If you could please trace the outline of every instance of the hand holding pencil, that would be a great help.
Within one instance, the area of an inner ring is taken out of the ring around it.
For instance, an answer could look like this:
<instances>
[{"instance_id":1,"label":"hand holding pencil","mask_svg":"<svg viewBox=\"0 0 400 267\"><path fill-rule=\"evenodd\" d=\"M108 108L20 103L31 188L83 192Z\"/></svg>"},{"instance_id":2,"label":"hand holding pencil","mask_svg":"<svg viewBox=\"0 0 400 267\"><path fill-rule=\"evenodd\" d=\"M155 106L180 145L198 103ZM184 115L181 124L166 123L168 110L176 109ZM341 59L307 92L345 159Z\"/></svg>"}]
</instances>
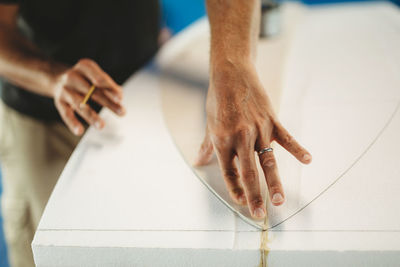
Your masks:
<instances>
[{"instance_id":1,"label":"hand holding pencil","mask_svg":"<svg viewBox=\"0 0 400 267\"><path fill-rule=\"evenodd\" d=\"M108 74L103 71L97 63L89 59L82 59L74 66L65 71L57 77L57 81L54 87L54 99L55 105L68 128L76 135L80 135L84 133L84 128L81 122L77 119L76 114L78 114L90 125L92 125L98 129L102 129L105 124L99 115L87 103L90 98L100 105L108 108L121 117L125 114L125 109L121 103L123 95L122 89Z\"/></svg>"},{"instance_id":2,"label":"hand holding pencil","mask_svg":"<svg viewBox=\"0 0 400 267\"><path fill-rule=\"evenodd\" d=\"M80 108L84 108L84 104L85 106L94 92L96 88L95 85L92 85L90 89L89 90L80 104Z\"/></svg>"}]
</instances>

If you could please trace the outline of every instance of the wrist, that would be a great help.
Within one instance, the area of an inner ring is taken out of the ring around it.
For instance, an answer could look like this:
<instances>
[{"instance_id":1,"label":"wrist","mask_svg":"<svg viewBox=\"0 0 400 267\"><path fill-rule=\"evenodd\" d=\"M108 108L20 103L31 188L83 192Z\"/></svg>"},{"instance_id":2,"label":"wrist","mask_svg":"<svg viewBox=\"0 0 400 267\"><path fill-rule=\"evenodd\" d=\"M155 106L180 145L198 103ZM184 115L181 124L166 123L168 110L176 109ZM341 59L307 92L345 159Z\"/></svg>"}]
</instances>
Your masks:
<instances>
[{"instance_id":1,"label":"wrist","mask_svg":"<svg viewBox=\"0 0 400 267\"><path fill-rule=\"evenodd\" d=\"M255 66L250 57L242 56L221 56L217 58L217 57L211 59L210 64L210 82L221 82L223 83L228 81L227 80L237 79L238 78L247 76L255 70Z\"/></svg>"},{"instance_id":2,"label":"wrist","mask_svg":"<svg viewBox=\"0 0 400 267\"><path fill-rule=\"evenodd\" d=\"M253 64L252 60L250 55L243 54L239 53L225 53L215 54L216 53L212 54L210 59L211 71L213 67L214 68L218 68L232 66L237 66L242 67L248 66Z\"/></svg>"},{"instance_id":3,"label":"wrist","mask_svg":"<svg viewBox=\"0 0 400 267\"><path fill-rule=\"evenodd\" d=\"M45 87L49 97L55 98L54 97L55 91L56 86L59 81L60 77L68 68L69 67L65 65L60 63L54 62L48 62L48 64L46 72L46 83Z\"/></svg>"}]
</instances>

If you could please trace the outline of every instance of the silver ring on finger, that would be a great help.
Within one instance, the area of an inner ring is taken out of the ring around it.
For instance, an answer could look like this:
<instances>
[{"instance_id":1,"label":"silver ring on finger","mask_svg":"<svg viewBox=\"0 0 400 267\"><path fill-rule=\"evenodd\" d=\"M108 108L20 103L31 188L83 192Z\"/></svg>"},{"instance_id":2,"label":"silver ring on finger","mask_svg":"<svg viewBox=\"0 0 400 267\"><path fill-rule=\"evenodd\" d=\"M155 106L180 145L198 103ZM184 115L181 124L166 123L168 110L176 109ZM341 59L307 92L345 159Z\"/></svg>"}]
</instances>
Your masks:
<instances>
[{"instance_id":1,"label":"silver ring on finger","mask_svg":"<svg viewBox=\"0 0 400 267\"><path fill-rule=\"evenodd\" d=\"M271 147L268 147L264 148L262 150L258 151L258 155L261 155L267 152L273 152L273 148Z\"/></svg>"}]
</instances>

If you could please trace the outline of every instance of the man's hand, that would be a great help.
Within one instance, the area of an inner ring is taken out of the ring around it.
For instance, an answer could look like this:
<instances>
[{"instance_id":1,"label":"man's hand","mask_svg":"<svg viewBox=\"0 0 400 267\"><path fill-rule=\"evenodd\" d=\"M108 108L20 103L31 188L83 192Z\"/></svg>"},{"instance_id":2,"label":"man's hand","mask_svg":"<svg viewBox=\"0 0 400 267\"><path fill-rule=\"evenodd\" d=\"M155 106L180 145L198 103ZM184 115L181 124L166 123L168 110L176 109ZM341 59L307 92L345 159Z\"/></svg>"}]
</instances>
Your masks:
<instances>
[{"instance_id":1,"label":"man's hand","mask_svg":"<svg viewBox=\"0 0 400 267\"><path fill-rule=\"evenodd\" d=\"M278 173L277 164L273 152L266 152L259 156L254 153L270 146L272 141L276 141L292 154L301 162L306 164L311 162L311 155L301 146L292 137L278 121L268 97L258 78L256 71L251 62L240 63L227 62L213 66L214 70L210 83L207 100L207 134L199 152L197 165L207 164L211 159L214 150L215 151L227 187L232 198L239 204L248 205L251 213L256 219L265 217L266 212L260 189L258 173L256 166L256 160L260 161L265 177L272 203L277 206L284 202L284 193Z\"/></svg>"},{"instance_id":2,"label":"man's hand","mask_svg":"<svg viewBox=\"0 0 400 267\"><path fill-rule=\"evenodd\" d=\"M31 92L48 97L53 97L57 108L62 118L71 131L77 135L81 135L84 130L83 126L75 116L75 112L90 124L98 128L104 127L104 122L92 108L88 105L80 106L80 104L92 85L96 86L95 92L91 98L100 105L110 109L119 115L124 115L125 110L121 104L122 96L122 89L95 62L89 59L82 59L74 66L70 68L58 62L55 62L46 56L31 42L21 35L17 27L17 19L19 11L19 5L4 5L0 4L0 76L5 78L9 81Z\"/></svg>"},{"instance_id":3,"label":"man's hand","mask_svg":"<svg viewBox=\"0 0 400 267\"><path fill-rule=\"evenodd\" d=\"M125 108L121 105L122 95L122 88L112 80L113 79L100 68L97 63L89 59L82 59L74 66L66 70L57 76L55 80L54 91L54 99L55 105L64 121L68 127L74 134L79 135L83 134L84 128L75 115L75 112L81 116L89 125L93 125L99 129L104 128L104 122L95 111L87 104L82 106L81 103L92 85L97 88L91 98L100 105L109 108L116 114L121 116L125 114Z\"/></svg>"},{"instance_id":4,"label":"man's hand","mask_svg":"<svg viewBox=\"0 0 400 267\"><path fill-rule=\"evenodd\" d=\"M222 173L231 197L239 204L248 205L251 215L256 218L263 218L266 214L266 209L261 194L258 173L256 166L256 152L270 147L272 141L276 141L303 163L311 163L311 155L297 143L278 121L266 92L260 82L254 66L260 21L260 13L261 5L259 0L207 0L207 8L211 29L210 70L210 84L207 100L207 133L200 150L197 165L208 164L215 150ZM283 190L278 173L276 161L272 151L268 151L260 155L258 159L263 169L271 200L274 205L281 205L285 199Z\"/></svg>"}]
</instances>

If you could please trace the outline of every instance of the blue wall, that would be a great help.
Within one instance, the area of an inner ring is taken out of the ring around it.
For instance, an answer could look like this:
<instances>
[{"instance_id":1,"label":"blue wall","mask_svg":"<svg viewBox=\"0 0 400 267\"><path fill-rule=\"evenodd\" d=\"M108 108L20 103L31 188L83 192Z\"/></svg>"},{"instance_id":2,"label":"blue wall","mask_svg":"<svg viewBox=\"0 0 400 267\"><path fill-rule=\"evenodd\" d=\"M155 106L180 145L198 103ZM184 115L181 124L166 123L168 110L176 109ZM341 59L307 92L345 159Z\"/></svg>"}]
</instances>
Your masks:
<instances>
[{"instance_id":1,"label":"blue wall","mask_svg":"<svg viewBox=\"0 0 400 267\"><path fill-rule=\"evenodd\" d=\"M189 24L195 20L205 15L206 12L205 7L205 0L161 0L162 13L164 25L168 26L173 33L177 33Z\"/></svg>"},{"instance_id":2,"label":"blue wall","mask_svg":"<svg viewBox=\"0 0 400 267\"><path fill-rule=\"evenodd\" d=\"M163 17L163 25L167 26L172 32L174 34L178 32L184 28L190 23L206 14L205 0L161 0L162 11ZM299 0L308 5L326 4L330 3L351 2L360 2L366 0ZM394 4L400 5L400 0L391 0ZM281 0L276 0L279 2L284 2Z\"/></svg>"}]
</instances>

